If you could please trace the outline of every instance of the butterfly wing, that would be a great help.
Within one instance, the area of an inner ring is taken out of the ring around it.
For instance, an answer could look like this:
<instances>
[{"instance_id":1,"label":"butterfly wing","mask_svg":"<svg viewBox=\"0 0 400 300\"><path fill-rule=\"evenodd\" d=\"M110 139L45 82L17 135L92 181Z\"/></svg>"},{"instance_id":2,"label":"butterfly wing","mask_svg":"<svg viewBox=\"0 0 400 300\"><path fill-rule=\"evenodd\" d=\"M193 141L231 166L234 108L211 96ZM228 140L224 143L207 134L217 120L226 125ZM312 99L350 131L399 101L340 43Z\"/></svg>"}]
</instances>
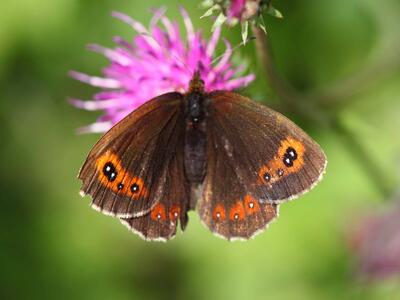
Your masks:
<instances>
[{"instance_id":1,"label":"butterfly wing","mask_svg":"<svg viewBox=\"0 0 400 300\"><path fill-rule=\"evenodd\" d=\"M210 124L207 147L207 152L208 158L206 175L203 187L203 196L198 206L199 215L201 219L212 232L217 235L230 240L237 239L248 239L264 229L274 218L278 216L278 205L267 203L261 203L248 192L246 184L241 181L237 172L236 165L232 163L229 157L229 151L226 151L224 143L215 127Z\"/></svg>"},{"instance_id":2,"label":"butterfly wing","mask_svg":"<svg viewBox=\"0 0 400 300\"><path fill-rule=\"evenodd\" d=\"M177 93L168 93L155 98L131 113L107 132L97 143L90 152L80 172L79 177L82 181L82 193L92 195L92 207L104 213L120 217L132 217L144 215L149 212L154 205L161 200L165 192L169 162L174 156L184 133L183 114L180 107L183 95Z\"/></svg>"},{"instance_id":3,"label":"butterfly wing","mask_svg":"<svg viewBox=\"0 0 400 300\"><path fill-rule=\"evenodd\" d=\"M247 239L267 226L278 214L277 204L300 195L314 186L321 178L326 165L326 159L322 150L311 138L292 122L280 114L260 104L238 94L224 91L217 91L209 94L209 115L207 126L208 139L207 148L207 167L203 190L203 195L198 208L201 219L213 232L228 239L242 238Z\"/></svg>"},{"instance_id":4,"label":"butterfly wing","mask_svg":"<svg viewBox=\"0 0 400 300\"><path fill-rule=\"evenodd\" d=\"M225 150L228 154L229 161L236 166L238 176L240 181L245 184L249 193L262 201L276 204L291 199L295 198L314 187L321 179L325 169L327 161L325 155L319 145L310 138L307 134L291 121L279 113L245 97L231 92L217 91L210 95L212 102L211 106L212 122L211 126L217 131Z\"/></svg>"},{"instance_id":5,"label":"butterfly wing","mask_svg":"<svg viewBox=\"0 0 400 300\"><path fill-rule=\"evenodd\" d=\"M135 218L121 219L121 222L127 226L131 230L146 240L152 240L165 241L170 239L175 236L178 219L183 231L188 221L187 212L189 208L190 196L190 186L184 175L183 150L183 145L180 146L177 153L170 162L167 168L167 175L163 194L160 200L151 210L148 214Z\"/></svg>"}]
</instances>

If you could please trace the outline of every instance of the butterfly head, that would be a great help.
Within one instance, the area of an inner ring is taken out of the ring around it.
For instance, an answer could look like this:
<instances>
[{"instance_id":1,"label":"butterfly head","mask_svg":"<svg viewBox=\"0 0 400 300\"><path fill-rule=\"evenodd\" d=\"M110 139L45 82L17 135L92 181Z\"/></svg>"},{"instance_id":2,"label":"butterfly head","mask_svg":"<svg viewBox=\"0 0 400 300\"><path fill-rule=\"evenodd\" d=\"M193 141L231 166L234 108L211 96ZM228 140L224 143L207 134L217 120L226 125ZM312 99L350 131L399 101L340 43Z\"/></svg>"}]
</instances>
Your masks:
<instances>
[{"instance_id":1,"label":"butterfly head","mask_svg":"<svg viewBox=\"0 0 400 300\"><path fill-rule=\"evenodd\" d=\"M198 70L196 70L189 84L189 89L188 93L198 93L203 94L204 92L204 82L201 78L200 71Z\"/></svg>"}]
</instances>

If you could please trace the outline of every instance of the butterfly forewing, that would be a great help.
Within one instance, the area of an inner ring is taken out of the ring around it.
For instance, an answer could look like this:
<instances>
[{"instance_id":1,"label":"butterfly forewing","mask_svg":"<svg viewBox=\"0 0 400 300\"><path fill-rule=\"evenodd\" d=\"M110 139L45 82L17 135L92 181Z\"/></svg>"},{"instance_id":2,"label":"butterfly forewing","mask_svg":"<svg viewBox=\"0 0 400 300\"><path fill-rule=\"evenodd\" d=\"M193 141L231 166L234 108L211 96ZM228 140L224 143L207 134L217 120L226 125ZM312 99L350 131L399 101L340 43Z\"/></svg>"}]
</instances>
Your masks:
<instances>
[{"instance_id":1,"label":"butterfly forewing","mask_svg":"<svg viewBox=\"0 0 400 300\"><path fill-rule=\"evenodd\" d=\"M182 99L182 95L178 93L170 93L158 97L141 106L121 121L103 136L90 152L80 172L79 177L83 182L82 189L83 193L92 195L92 207L105 213L122 217L130 217L144 215L162 198L167 175L169 162L172 158L182 138L179 133L184 131L184 120L180 107Z\"/></svg>"},{"instance_id":2,"label":"butterfly forewing","mask_svg":"<svg viewBox=\"0 0 400 300\"><path fill-rule=\"evenodd\" d=\"M210 93L210 118L211 125L216 132L220 143L227 154L226 163L231 164L237 175L239 181L246 189L248 193L262 202L277 203L296 197L312 188L321 178L326 166L326 158L320 147L303 131L299 127L282 115L260 104L238 94L223 91Z\"/></svg>"}]
</instances>

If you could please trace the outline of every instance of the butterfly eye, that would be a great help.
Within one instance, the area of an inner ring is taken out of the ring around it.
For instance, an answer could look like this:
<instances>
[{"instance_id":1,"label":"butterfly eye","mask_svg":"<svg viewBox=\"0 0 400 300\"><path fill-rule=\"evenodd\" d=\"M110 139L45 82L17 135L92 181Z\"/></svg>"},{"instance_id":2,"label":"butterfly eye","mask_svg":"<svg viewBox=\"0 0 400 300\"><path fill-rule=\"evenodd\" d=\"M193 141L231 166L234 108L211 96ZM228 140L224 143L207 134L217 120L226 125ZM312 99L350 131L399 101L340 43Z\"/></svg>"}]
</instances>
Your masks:
<instances>
[{"instance_id":1,"label":"butterfly eye","mask_svg":"<svg viewBox=\"0 0 400 300\"><path fill-rule=\"evenodd\" d=\"M116 179L117 175L116 169L114 165L110 162L107 162L104 166L103 170L103 174L107 177L110 182L112 182Z\"/></svg>"}]
</instances>

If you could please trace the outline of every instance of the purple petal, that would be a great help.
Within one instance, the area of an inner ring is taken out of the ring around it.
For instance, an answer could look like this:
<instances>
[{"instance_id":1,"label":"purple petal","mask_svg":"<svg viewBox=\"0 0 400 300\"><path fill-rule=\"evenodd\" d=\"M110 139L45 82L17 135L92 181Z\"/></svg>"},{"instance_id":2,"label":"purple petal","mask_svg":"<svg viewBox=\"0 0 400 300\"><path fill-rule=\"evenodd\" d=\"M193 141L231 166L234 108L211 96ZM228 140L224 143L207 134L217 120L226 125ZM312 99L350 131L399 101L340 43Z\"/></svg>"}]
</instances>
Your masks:
<instances>
[{"instance_id":1,"label":"purple petal","mask_svg":"<svg viewBox=\"0 0 400 300\"><path fill-rule=\"evenodd\" d=\"M193 25L189 16L186 10L182 7L180 7L180 11L183 18L187 34L187 38L189 45L193 40L195 35Z\"/></svg>"},{"instance_id":2,"label":"purple petal","mask_svg":"<svg viewBox=\"0 0 400 300\"><path fill-rule=\"evenodd\" d=\"M208 44L207 49L206 51L208 56L212 57L219 39L221 31L221 27L219 26L217 27L216 27L213 33L209 43Z\"/></svg>"},{"instance_id":3,"label":"purple petal","mask_svg":"<svg viewBox=\"0 0 400 300\"><path fill-rule=\"evenodd\" d=\"M112 61L124 66L129 66L132 62L132 60L128 57L121 54L114 50L107 48L101 46L96 44L90 44L89 46L88 44L88 49L95 52L103 54L106 57Z\"/></svg>"},{"instance_id":4,"label":"purple petal","mask_svg":"<svg viewBox=\"0 0 400 300\"><path fill-rule=\"evenodd\" d=\"M89 84L93 86L105 88L119 88L121 87L120 83L116 80L108 78L103 78L94 76L90 76L86 74L74 71L69 71L69 75L75 79Z\"/></svg>"},{"instance_id":5,"label":"purple petal","mask_svg":"<svg viewBox=\"0 0 400 300\"><path fill-rule=\"evenodd\" d=\"M107 131L111 128L113 124L110 122L97 122L90 125L78 128L77 132L80 134L91 133L102 133Z\"/></svg>"}]
</instances>

